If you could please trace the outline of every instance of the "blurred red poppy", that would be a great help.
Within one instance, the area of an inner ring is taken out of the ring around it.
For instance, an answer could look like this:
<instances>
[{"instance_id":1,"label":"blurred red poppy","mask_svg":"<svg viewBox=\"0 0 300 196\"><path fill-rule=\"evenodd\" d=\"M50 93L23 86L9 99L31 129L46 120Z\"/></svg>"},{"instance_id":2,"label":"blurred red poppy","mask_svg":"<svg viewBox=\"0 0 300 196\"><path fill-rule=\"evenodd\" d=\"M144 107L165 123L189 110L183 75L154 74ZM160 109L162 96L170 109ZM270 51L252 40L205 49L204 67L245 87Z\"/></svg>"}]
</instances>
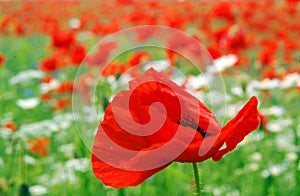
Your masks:
<instances>
[{"instance_id":1,"label":"blurred red poppy","mask_svg":"<svg viewBox=\"0 0 300 196\"><path fill-rule=\"evenodd\" d=\"M50 83L54 78L51 76L49 75L45 77L40 80L41 83Z\"/></svg>"},{"instance_id":2,"label":"blurred red poppy","mask_svg":"<svg viewBox=\"0 0 300 196\"><path fill-rule=\"evenodd\" d=\"M38 138L36 139L30 139L28 143L29 147L29 149L32 153L42 156L47 156L48 154L48 148L50 141L50 139L48 138Z\"/></svg>"},{"instance_id":3,"label":"blurred red poppy","mask_svg":"<svg viewBox=\"0 0 300 196\"><path fill-rule=\"evenodd\" d=\"M171 81L163 74L150 69L143 75L138 76L129 83L129 90L120 92L107 107L103 122L99 126L97 134L94 141L92 152L92 165L95 176L99 179L106 185L118 188L137 185L141 183L151 176L169 165L172 161L183 162L200 162L210 158L216 161L220 160L223 155L235 149L238 143L242 142L243 138L259 126L259 115L257 109L258 100L254 97L243 107L235 117L222 128L212 112L201 102L183 89ZM139 134L150 131L145 128L137 128L135 123L143 125L155 120L154 125L158 119L165 119L162 126L156 129L156 132L148 135L135 135L128 132L134 130ZM147 165L158 162L163 162L168 159L168 161L155 167L143 170L134 168L134 165ZM150 158L146 158L152 151L163 147L172 144L168 151L156 154ZM152 105L156 102L163 104L167 113L164 113L161 108ZM138 153L128 157L129 151L133 151ZM170 158L178 149L180 154L176 154L175 158ZM199 155L199 151L205 149L205 153ZM224 144L226 144L226 148L220 149ZM151 111L156 113L150 116ZM125 106L127 101L130 106ZM192 138L188 142L187 138Z\"/></svg>"},{"instance_id":4,"label":"blurred red poppy","mask_svg":"<svg viewBox=\"0 0 300 196\"><path fill-rule=\"evenodd\" d=\"M276 54L277 53L278 45L275 41L263 40L262 43L264 47L264 48L260 54L259 55L259 60L262 66L263 65L269 66L272 65L274 63Z\"/></svg>"},{"instance_id":5,"label":"blurred red poppy","mask_svg":"<svg viewBox=\"0 0 300 196\"><path fill-rule=\"evenodd\" d=\"M40 96L42 101L44 102L48 102L52 97L53 96L49 93L43 93L45 94L41 94L41 96Z\"/></svg>"},{"instance_id":6,"label":"blurred red poppy","mask_svg":"<svg viewBox=\"0 0 300 196\"><path fill-rule=\"evenodd\" d=\"M110 63L107 67L106 65L105 69L101 72L102 76L111 76L109 75L116 76L117 74L121 74L125 72L126 70L126 68L124 64L115 62Z\"/></svg>"},{"instance_id":7,"label":"blurred red poppy","mask_svg":"<svg viewBox=\"0 0 300 196\"><path fill-rule=\"evenodd\" d=\"M84 46L83 45L79 45L75 47L71 54L71 62L75 65L79 65L83 60L86 54L86 50Z\"/></svg>"},{"instance_id":8,"label":"blurred red poppy","mask_svg":"<svg viewBox=\"0 0 300 196\"><path fill-rule=\"evenodd\" d=\"M213 47L208 47L207 49L213 59L216 59L222 57L222 53L218 50Z\"/></svg>"},{"instance_id":9,"label":"blurred red poppy","mask_svg":"<svg viewBox=\"0 0 300 196\"><path fill-rule=\"evenodd\" d=\"M16 123L9 121L10 122L6 122L4 125L4 127L5 127L11 130L11 131L15 131L17 128L17 127Z\"/></svg>"},{"instance_id":10,"label":"blurred red poppy","mask_svg":"<svg viewBox=\"0 0 300 196\"><path fill-rule=\"evenodd\" d=\"M0 54L0 66L1 66L5 63L6 59L5 59L4 55Z\"/></svg>"},{"instance_id":11,"label":"blurred red poppy","mask_svg":"<svg viewBox=\"0 0 300 196\"><path fill-rule=\"evenodd\" d=\"M102 43L98 46L97 50L94 55L89 55L86 61L89 66L98 66L107 61L108 58L112 50L116 49L118 46L116 42L105 42L107 43Z\"/></svg>"},{"instance_id":12,"label":"blurred red poppy","mask_svg":"<svg viewBox=\"0 0 300 196\"><path fill-rule=\"evenodd\" d=\"M143 59L146 61L149 61L151 59L151 55L147 52L140 51L140 52L135 53L129 60L128 62L130 66L134 66L139 64L142 63Z\"/></svg>"},{"instance_id":13,"label":"blurred red poppy","mask_svg":"<svg viewBox=\"0 0 300 196\"><path fill-rule=\"evenodd\" d=\"M67 98L60 98L54 106L52 106L52 110L54 111L67 109L66 108L71 104L71 100Z\"/></svg>"},{"instance_id":14,"label":"blurred red poppy","mask_svg":"<svg viewBox=\"0 0 300 196\"><path fill-rule=\"evenodd\" d=\"M75 41L75 37L73 32L71 31L63 31L61 32L56 32L52 34L52 43L54 47L59 48L68 49Z\"/></svg>"},{"instance_id":15,"label":"blurred red poppy","mask_svg":"<svg viewBox=\"0 0 300 196\"><path fill-rule=\"evenodd\" d=\"M58 92L60 93L64 93L68 92L72 93L73 91L73 82L71 81L65 81L64 83L63 81L57 89Z\"/></svg>"},{"instance_id":16,"label":"blurred red poppy","mask_svg":"<svg viewBox=\"0 0 300 196\"><path fill-rule=\"evenodd\" d=\"M219 2L212 11L212 16L210 17L217 18L223 18L229 21L230 22L234 22L235 18L235 13L234 15L233 9L232 2Z\"/></svg>"},{"instance_id":17,"label":"blurred red poppy","mask_svg":"<svg viewBox=\"0 0 300 196\"><path fill-rule=\"evenodd\" d=\"M276 75L276 70L272 67L269 68L269 69L262 74L262 78L265 78L274 79L278 77L277 73Z\"/></svg>"},{"instance_id":18,"label":"blurred red poppy","mask_svg":"<svg viewBox=\"0 0 300 196\"><path fill-rule=\"evenodd\" d=\"M39 67L42 71L49 72L56 71L58 68L58 63L56 58L54 57L50 57L45 59L40 63Z\"/></svg>"},{"instance_id":19,"label":"blurred red poppy","mask_svg":"<svg viewBox=\"0 0 300 196\"><path fill-rule=\"evenodd\" d=\"M216 42L216 43L219 47L227 50L228 52L237 53L242 49L246 48L248 45L244 30L243 28L237 25L231 25L233 26L228 26L221 28L214 33L214 38Z\"/></svg>"}]
</instances>

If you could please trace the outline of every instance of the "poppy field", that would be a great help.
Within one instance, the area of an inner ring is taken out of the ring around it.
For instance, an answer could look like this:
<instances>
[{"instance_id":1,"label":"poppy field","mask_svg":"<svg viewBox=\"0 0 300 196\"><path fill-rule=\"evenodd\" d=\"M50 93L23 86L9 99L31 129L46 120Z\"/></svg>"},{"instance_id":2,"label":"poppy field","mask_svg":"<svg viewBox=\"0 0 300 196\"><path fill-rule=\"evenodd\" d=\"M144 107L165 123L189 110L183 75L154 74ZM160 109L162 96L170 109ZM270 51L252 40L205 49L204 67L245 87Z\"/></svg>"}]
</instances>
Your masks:
<instances>
[{"instance_id":1,"label":"poppy field","mask_svg":"<svg viewBox=\"0 0 300 196\"><path fill-rule=\"evenodd\" d=\"M146 1L124 0L100 1L57 1L40 0L36 1L0 1L0 196L57 195L179 195L224 195L228 196L249 195L300 195L300 41L300 4L298 0L234 1Z\"/></svg>"}]
</instances>

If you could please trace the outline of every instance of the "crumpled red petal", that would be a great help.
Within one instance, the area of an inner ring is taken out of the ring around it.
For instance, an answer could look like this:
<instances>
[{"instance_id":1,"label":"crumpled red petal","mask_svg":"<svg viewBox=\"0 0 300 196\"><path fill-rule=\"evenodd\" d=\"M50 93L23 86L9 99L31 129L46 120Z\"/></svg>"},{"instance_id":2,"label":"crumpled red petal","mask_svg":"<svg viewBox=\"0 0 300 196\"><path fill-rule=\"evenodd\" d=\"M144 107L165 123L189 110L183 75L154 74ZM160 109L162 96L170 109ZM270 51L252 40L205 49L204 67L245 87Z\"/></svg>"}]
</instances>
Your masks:
<instances>
[{"instance_id":1,"label":"crumpled red petal","mask_svg":"<svg viewBox=\"0 0 300 196\"><path fill-rule=\"evenodd\" d=\"M217 142L220 147L224 144L224 141L226 143L226 147L216 152L212 157L214 161L217 161L221 159L223 155L231 151L236 148L237 144L241 142L244 138L247 135L258 127L260 122L259 118L259 114L257 109L258 101L256 97L252 97L247 103L232 120L227 123L223 128L219 137L219 142Z\"/></svg>"}]
</instances>

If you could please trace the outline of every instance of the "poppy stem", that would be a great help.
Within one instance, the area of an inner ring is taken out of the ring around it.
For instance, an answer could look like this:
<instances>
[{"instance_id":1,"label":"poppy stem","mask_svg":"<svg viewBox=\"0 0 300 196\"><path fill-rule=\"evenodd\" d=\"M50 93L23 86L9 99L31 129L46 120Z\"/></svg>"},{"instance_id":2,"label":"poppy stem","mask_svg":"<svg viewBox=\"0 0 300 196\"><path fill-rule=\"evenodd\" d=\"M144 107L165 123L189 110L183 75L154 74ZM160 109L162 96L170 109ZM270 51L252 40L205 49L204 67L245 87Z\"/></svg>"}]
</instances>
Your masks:
<instances>
[{"instance_id":1,"label":"poppy stem","mask_svg":"<svg viewBox=\"0 0 300 196\"><path fill-rule=\"evenodd\" d=\"M196 162L194 162L192 163L193 167L193 168L195 180L197 192L197 196L201 196L200 180L199 176L198 167Z\"/></svg>"},{"instance_id":2,"label":"poppy stem","mask_svg":"<svg viewBox=\"0 0 300 196\"><path fill-rule=\"evenodd\" d=\"M125 196L125 192L124 188L120 188L122 189L118 189L118 194L117 192L118 196Z\"/></svg>"}]
</instances>

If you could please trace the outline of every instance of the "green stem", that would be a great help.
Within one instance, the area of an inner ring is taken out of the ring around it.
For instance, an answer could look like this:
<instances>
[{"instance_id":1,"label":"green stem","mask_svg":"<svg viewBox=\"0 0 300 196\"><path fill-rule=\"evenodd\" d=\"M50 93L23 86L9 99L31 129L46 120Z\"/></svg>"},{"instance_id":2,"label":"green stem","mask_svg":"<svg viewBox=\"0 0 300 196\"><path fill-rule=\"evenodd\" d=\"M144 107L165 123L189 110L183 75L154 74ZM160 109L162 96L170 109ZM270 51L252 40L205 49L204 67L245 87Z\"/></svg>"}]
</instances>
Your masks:
<instances>
[{"instance_id":1,"label":"green stem","mask_svg":"<svg viewBox=\"0 0 300 196\"><path fill-rule=\"evenodd\" d=\"M193 167L193 168L195 180L197 192L197 196L201 196L200 180L199 176L198 167L196 162L194 162L192 163Z\"/></svg>"},{"instance_id":2,"label":"green stem","mask_svg":"<svg viewBox=\"0 0 300 196\"><path fill-rule=\"evenodd\" d=\"M297 159L295 161L295 179L297 184L299 184L300 182L300 173L298 167L300 159L300 154L298 151L297 153ZM297 127L293 127L294 137L295 138L294 141L295 144L293 145L297 146L299 145L299 141L298 136L299 138L297 131ZM297 186L296 189L297 192L299 192L300 190L299 186Z\"/></svg>"},{"instance_id":3,"label":"green stem","mask_svg":"<svg viewBox=\"0 0 300 196\"><path fill-rule=\"evenodd\" d=\"M125 189L123 188L119 189L118 190L118 196L125 196Z\"/></svg>"}]
</instances>

